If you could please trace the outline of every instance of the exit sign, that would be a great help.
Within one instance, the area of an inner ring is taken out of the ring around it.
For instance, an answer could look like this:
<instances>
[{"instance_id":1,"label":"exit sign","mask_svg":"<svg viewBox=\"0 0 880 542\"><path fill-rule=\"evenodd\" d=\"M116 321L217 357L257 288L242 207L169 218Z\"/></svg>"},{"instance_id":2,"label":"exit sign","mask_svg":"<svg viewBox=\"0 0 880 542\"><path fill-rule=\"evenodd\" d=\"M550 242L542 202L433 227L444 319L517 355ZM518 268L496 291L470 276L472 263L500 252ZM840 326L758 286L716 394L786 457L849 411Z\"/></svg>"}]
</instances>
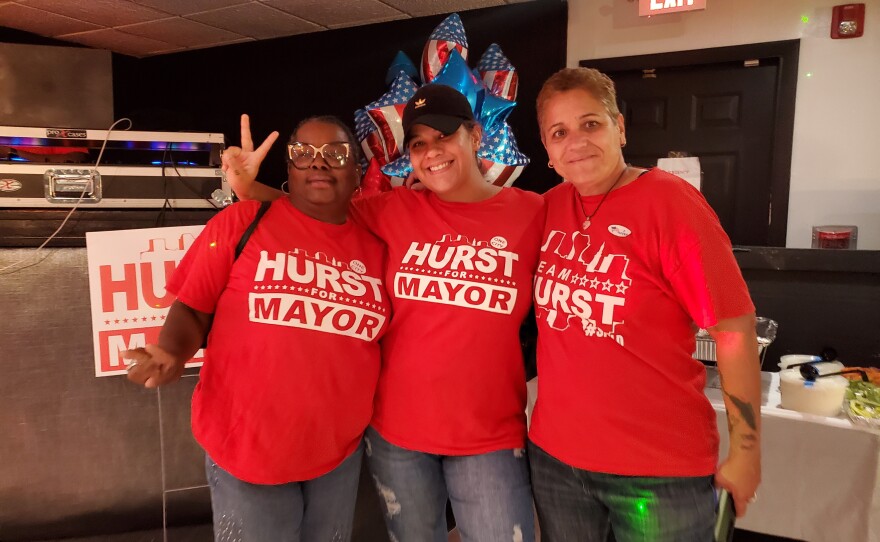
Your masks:
<instances>
[{"instance_id":1,"label":"exit sign","mask_svg":"<svg viewBox=\"0 0 880 542\"><path fill-rule=\"evenodd\" d=\"M649 16L670 13L705 9L707 0L639 0L639 16Z\"/></svg>"}]
</instances>

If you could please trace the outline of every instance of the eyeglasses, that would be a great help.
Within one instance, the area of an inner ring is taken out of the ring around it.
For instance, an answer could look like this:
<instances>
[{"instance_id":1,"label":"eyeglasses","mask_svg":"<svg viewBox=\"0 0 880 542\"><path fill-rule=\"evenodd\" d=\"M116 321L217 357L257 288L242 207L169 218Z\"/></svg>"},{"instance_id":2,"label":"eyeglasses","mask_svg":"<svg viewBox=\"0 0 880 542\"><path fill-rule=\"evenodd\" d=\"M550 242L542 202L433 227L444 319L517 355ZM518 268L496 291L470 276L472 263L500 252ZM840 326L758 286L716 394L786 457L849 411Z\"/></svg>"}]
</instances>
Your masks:
<instances>
[{"instance_id":1,"label":"eyeglasses","mask_svg":"<svg viewBox=\"0 0 880 542\"><path fill-rule=\"evenodd\" d=\"M295 142L288 145L288 152L290 160L296 169L306 169L310 167L316 159L320 154L330 168L340 168L345 166L351 154L351 144L342 142L334 142L326 143L319 148L307 143Z\"/></svg>"}]
</instances>

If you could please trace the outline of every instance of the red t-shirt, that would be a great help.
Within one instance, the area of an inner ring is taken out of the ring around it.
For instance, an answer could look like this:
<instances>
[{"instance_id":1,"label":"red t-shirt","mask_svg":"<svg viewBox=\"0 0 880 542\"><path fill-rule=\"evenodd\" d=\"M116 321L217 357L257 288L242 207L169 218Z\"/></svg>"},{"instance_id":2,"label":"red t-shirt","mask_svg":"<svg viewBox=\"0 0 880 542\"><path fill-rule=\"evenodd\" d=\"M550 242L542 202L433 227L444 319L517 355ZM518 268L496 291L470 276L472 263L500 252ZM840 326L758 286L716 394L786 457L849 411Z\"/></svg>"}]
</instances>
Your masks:
<instances>
[{"instance_id":1,"label":"red t-shirt","mask_svg":"<svg viewBox=\"0 0 880 542\"><path fill-rule=\"evenodd\" d=\"M387 441L408 449L443 455L467 455L523 447L525 436L525 376L518 331L531 303L532 281L544 219L544 204L541 196L509 187L487 200L475 203L444 203L432 193L401 188L355 202L355 216L387 243L389 255L386 280L395 315L382 342L383 361L372 425Z\"/></svg>"},{"instance_id":2,"label":"red t-shirt","mask_svg":"<svg viewBox=\"0 0 880 542\"><path fill-rule=\"evenodd\" d=\"M536 312L538 317L538 395L530 430L530 439L553 456L579 469L624 475L661 476L702 476L716 471L718 440L715 412L704 395L705 373L702 363L692 358L695 347L695 324L707 328L723 320L755 311L734 256L730 242L713 211L698 191L677 177L655 169L609 194L586 231L581 230L583 215L574 186L565 182L546 193L548 217L535 283ZM601 195L582 198L585 211L592 212L602 199Z\"/></svg>"},{"instance_id":3,"label":"red t-shirt","mask_svg":"<svg viewBox=\"0 0 880 542\"><path fill-rule=\"evenodd\" d=\"M379 340L389 318L388 298L383 286L384 246L357 224L332 225L309 217L297 210L286 197L275 201L259 223L238 260L233 263L234 248L255 215L260 202L242 202L229 207L210 220L173 275L167 287L183 303L201 312L216 314L208 341L206 360L193 396L192 425L195 438L219 465L240 480L265 485L312 479L335 469L357 446L372 414L372 405L380 364Z\"/></svg>"}]
</instances>

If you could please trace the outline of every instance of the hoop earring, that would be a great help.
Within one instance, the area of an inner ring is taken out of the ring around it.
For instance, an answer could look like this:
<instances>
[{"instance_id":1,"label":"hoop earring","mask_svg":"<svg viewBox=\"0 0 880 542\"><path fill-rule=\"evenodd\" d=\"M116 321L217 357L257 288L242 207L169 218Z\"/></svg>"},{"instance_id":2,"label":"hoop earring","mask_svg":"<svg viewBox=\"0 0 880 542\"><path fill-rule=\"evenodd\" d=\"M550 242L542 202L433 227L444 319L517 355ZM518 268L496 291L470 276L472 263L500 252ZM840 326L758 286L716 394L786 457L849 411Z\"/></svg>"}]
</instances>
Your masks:
<instances>
[{"instance_id":1,"label":"hoop earring","mask_svg":"<svg viewBox=\"0 0 880 542\"><path fill-rule=\"evenodd\" d=\"M548 162L547 164L550 169L554 169L554 167L552 163L553 162L548 160Z\"/></svg>"},{"instance_id":2,"label":"hoop earring","mask_svg":"<svg viewBox=\"0 0 880 542\"><path fill-rule=\"evenodd\" d=\"M288 181L284 181L282 184L280 189L283 194L288 195L289 195L289 191L284 187L288 185Z\"/></svg>"}]
</instances>

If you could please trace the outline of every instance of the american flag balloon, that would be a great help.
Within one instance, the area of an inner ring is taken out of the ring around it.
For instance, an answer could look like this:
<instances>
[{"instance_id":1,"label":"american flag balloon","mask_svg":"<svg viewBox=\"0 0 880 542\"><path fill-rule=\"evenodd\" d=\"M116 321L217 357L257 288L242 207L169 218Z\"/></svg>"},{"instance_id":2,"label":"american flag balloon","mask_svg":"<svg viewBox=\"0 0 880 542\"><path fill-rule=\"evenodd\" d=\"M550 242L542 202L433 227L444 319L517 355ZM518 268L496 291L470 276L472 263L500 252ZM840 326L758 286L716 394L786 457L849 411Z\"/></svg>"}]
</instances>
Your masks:
<instances>
[{"instance_id":1,"label":"american flag balloon","mask_svg":"<svg viewBox=\"0 0 880 542\"><path fill-rule=\"evenodd\" d=\"M506 187L512 185L522 172L525 166L521 166L505 165L485 159L481 159L480 169L483 174L484 178L487 182L496 186L501 186Z\"/></svg>"},{"instance_id":2,"label":"american flag balloon","mask_svg":"<svg viewBox=\"0 0 880 542\"><path fill-rule=\"evenodd\" d=\"M362 150L362 166L365 170L371 159L375 158L382 164L388 162L383 143L375 125L371 120L370 117L364 109L359 109L354 112L356 138L360 142Z\"/></svg>"},{"instance_id":3,"label":"american flag balloon","mask_svg":"<svg viewBox=\"0 0 880 542\"><path fill-rule=\"evenodd\" d=\"M421 69L422 81L426 84L432 82L448 59L449 55L453 50L457 50L466 61L468 50L467 40L462 22L458 14L453 12L441 24L436 27L429 37L424 49L422 57Z\"/></svg>"},{"instance_id":4,"label":"american flag balloon","mask_svg":"<svg viewBox=\"0 0 880 542\"><path fill-rule=\"evenodd\" d=\"M412 172L413 168L408 153L405 153L395 160L381 167L381 172L390 177L402 178L404 179Z\"/></svg>"},{"instance_id":5,"label":"american flag balloon","mask_svg":"<svg viewBox=\"0 0 880 542\"><path fill-rule=\"evenodd\" d=\"M507 123L503 122L490 131L484 133L477 155L481 160L481 170L487 182L500 186L510 186L518 177L529 162L529 158L519 151L512 131Z\"/></svg>"},{"instance_id":6,"label":"american flag balloon","mask_svg":"<svg viewBox=\"0 0 880 542\"><path fill-rule=\"evenodd\" d=\"M487 49L480 58L476 68L486 86L493 95L511 101L515 101L518 88L518 76L514 67L497 44L493 43Z\"/></svg>"},{"instance_id":7,"label":"american flag balloon","mask_svg":"<svg viewBox=\"0 0 880 542\"><path fill-rule=\"evenodd\" d=\"M370 118L376 127L384 145L386 163L393 161L400 156L403 140L402 116L404 107L411 97L415 94L417 87L410 77L401 72L392 84L390 88L382 97L366 106L366 110Z\"/></svg>"},{"instance_id":8,"label":"american flag balloon","mask_svg":"<svg viewBox=\"0 0 880 542\"><path fill-rule=\"evenodd\" d=\"M506 122L499 125L490 131L485 132L482 138L481 144L477 154L480 158L485 158L508 165L526 165L530 162L529 158L519 151L514 135L509 125Z\"/></svg>"}]
</instances>

